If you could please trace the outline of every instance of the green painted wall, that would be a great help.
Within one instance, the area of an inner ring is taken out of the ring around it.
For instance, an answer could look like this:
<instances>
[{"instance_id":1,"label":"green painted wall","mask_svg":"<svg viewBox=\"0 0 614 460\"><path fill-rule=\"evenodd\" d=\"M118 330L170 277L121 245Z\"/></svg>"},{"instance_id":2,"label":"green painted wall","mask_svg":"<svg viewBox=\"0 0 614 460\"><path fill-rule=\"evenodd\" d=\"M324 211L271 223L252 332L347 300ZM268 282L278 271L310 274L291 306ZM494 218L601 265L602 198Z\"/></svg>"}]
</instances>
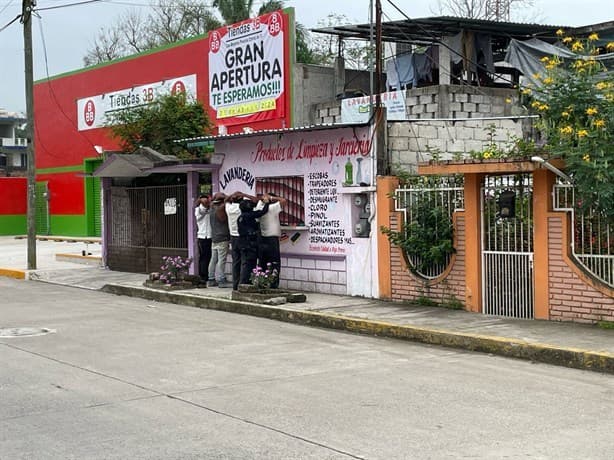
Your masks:
<instances>
[{"instance_id":1,"label":"green painted wall","mask_svg":"<svg viewBox=\"0 0 614 460\"><path fill-rule=\"evenodd\" d=\"M27 233L27 224L26 215L0 215L0 235L23 235Z\"/></svg>"},{"instance_id":2,"label":"green painted wall","mask_svg":"<svg viewBox=\"0 0 614 460\"><path fill-rule=\"evenodd\" d=\"M50 217L50 229L52 235L67 236L87 236L87 221L85 215L52 215Z\"/></svg>"}]
</instances>

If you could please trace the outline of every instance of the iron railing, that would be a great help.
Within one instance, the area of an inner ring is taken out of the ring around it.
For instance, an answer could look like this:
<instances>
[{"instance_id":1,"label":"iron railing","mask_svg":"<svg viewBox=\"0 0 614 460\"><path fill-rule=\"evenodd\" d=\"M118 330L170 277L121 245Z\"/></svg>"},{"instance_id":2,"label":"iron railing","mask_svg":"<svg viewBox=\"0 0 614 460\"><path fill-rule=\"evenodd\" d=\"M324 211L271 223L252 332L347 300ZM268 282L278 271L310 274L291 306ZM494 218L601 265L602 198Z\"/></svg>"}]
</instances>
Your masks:
<instances>
[{"instance_id":1,"label":"iron railing","mask_svg":"<svg viewBox=\"0 0 614 460\"><path fill-rule=\"evenodd\" d=\"M610 287L614 287L614 224L613 219L591 209L582 209L578 207L575 197L575 190L572 184L556 183L553 190L554 209L558 211L566 211L572 214L573 235L570 242L571 252L576 262L582 267Z\"/></svg>"},{"instance_id":2,"label":"iron railing","mask_svg":"<svg viewBox=\"0 0 614 460\"><path fill-rule=\"evenodd\" d=\"M464 210L464 189L458 178L444 176L434 181L429 179L424 188L418 185L408 188L399 188L395 190L395 210L403 213L403 228L416 220L414 210L419 208L421 204L427 204L433 208L439 208L445 211L451 222L454 211ZM430 264L427 268L419 269L423 264L420 258L406 253L407 258L413 270L419 275L426 279L435 279L443 273L450 263L451 255L447 256L444 262L436 264Z\"/></svg>"},{"instance_id":3,"label":"iron railing","mask_svg":"<svg viewBox=\"0 0 614 460\"><path fill-rule=\"evenodd\" d=\"M532 176L525 174L512 175L490 176L485 177L482 193L481 213L482 225L482 281L483 313L492 315L531 320L534 316L534 282L533 263L534 239L532 202L533 195Z\"/></svg>"}]
</instances>

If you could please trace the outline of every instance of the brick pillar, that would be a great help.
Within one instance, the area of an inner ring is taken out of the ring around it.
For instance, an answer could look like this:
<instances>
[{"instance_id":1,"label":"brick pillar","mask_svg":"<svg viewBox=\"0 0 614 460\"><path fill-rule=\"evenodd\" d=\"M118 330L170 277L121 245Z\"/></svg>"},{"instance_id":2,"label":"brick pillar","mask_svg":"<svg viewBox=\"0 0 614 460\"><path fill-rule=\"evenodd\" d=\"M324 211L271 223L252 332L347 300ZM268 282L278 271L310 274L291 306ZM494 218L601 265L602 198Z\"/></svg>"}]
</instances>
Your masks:
<instances>
[{"instance_id":1,"label":"brick pillar","mask_svg":"<svg viewBox=\"0 0 614 460\"><path fill-rule=\"evenodd\" d=\"M548 249L549 245L548 214L552 209L552 191L555 179L554 174L545 169L538 169L533 172L533 211L534 233L534 319L549 319L549 264Z\"/></svg>"},{"instance_id":2,"label":"brick pillar","mask_svg":"<svg viewBox=\"0 0 614 460\"><path fill-rule=\"evenodd\" d=\"M387 236L380 231L381 225L390 228L391 224L390 219L391 214L395 211L394 205L394 201L391 197L398 185L398 178L377 176L376 208L377 236L378 271L379 297L385 299L391 299L392 295L391 262L391 250L390 243Z\"/></svg>"},{"instance_id":3,"label":"brick pillar","mask_svg":"<svg viewBox=\"0 0 614 460\"><path fill-rule=\"evenodd\" d=\"M482 281L481 254L481 186L484 174L465 174L464 185L465 215L465 248L466 252L465 257L465 281L466 285L465 294L465 301L466 307L469 311L478 312L482 311L482 294L481 289Z\"/></svg>"}]
</instances>

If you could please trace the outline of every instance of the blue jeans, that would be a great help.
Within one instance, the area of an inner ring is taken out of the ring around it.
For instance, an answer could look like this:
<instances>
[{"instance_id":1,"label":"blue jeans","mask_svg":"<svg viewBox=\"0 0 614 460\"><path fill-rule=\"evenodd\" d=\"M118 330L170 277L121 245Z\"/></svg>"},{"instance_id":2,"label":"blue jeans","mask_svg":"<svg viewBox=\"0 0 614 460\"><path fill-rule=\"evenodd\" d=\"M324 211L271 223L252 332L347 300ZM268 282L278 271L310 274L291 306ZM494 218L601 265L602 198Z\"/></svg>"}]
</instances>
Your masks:
<instances>
[{"instance_id":1,"label":"blue jeans","mask_svg":"<svg viewBox=\"0 0 614 460\"><path fill-rule=\"evenodd\" d=\"M218 283L225 283L226 281L225 269L229 247L229 241L221 241L223 242L212 243L212 252L211 261L208 268L209 280L215 279Z\"/></svg>"}]
</instances>

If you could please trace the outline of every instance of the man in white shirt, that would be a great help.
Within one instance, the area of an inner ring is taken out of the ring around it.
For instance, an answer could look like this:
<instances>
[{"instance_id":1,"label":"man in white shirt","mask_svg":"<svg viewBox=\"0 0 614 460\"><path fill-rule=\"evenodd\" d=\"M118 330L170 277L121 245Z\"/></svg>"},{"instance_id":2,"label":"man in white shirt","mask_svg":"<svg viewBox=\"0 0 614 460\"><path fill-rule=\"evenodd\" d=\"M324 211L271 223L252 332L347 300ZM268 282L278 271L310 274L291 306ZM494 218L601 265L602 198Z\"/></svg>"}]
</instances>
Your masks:
<instances>
[{"instance_id":1,"label":"man in white shirt","mask_svg":"<svg viewBox=\"0 0 614 460\"><path fill-rule=\"evenodd\" d=\"M259 243L259 260L258 265L265 270L277 270L277 276L275 280L271 285L272 288L279 288L279 283L281 266L280 249L279 239L281 235L281 226L279 216L287 200L272 193L269 193L264 195L262 200L259 201L256 210L264 208L264 201L270 201L268 212L260 218L260 231L261 235Z\"/></svg>"},{"instance_id":2,"label":"man in white shirt","mask_svg":"<svg viewBox=\"0 0 614 460\"><path fill-rule=\"evenodd\" d=\"M199 255L198 272L202 283L206 285L208 278L209 266L212 254L211 250L212 246L212 229L209 215L211 211L210 202L210 197L205 194L200 194L195 204L195 216L198 229L197 232Z\"/></svg>"}]
</instances>

